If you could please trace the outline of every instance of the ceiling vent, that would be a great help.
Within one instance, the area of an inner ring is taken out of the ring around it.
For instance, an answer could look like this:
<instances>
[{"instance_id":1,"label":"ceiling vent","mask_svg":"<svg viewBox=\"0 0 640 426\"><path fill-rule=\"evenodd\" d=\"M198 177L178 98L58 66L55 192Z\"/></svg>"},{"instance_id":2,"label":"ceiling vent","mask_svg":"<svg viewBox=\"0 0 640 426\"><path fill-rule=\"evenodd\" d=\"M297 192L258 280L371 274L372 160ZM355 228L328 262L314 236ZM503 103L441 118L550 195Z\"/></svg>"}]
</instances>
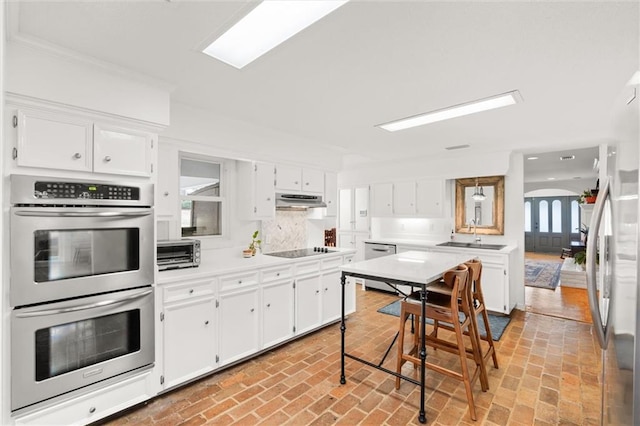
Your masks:
<instances>
[{"instance_id":1,"label":"ceiling vent","mask_svg":"<svg viewBox=\"0 0 640 426\"><path fill-rule=\"evenodd\" d=\"M572 160L575 159L575 155L571 155L569 156L561 156L560 159L562 161Z\"/></svg>"}]
</instances>

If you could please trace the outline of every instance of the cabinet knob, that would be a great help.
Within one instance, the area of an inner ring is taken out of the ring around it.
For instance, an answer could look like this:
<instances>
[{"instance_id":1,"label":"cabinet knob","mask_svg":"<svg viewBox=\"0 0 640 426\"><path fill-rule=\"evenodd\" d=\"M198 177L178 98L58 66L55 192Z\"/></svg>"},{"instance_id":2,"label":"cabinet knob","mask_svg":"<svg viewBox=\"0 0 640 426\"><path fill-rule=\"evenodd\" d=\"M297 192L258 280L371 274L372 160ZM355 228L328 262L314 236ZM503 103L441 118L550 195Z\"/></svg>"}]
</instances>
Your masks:
<instances>
[{"instance_id":1,"label":"cabinet knob","mask_svg":"<svg viewBox=\"0 0 640 426\"><path fill-rule=\"evenodd\" d=\"M209 320L206 320L205 323L205 325L209 325Z\"/></svg>"},{"instance_id":2,"label":"cabinet knob","mask_svg":"<svg viewBox=\"0 0 640 426\"><path fill-rule=\"evenodd\" d=\"M194 290L192 289L190 289L189 292L189 294L193 294Z\"/></svg>"},{"instance_id":3,"label":"cabinet knob","mask_svg":"<svg viewBox=\"0 0 640 426\"><path fill-rule=\"evenodd\" d=\"M309 182L306 182L305 185L308 186L309 184Z\"/></svg>"},{"instance_id":4,"label":"cabinet knob","mask_svg":"<svg viewBox=\"0 0 640 426\"><path fill-rule=\"evenodd\" d=\"M279 271L277 274L276 272L276 276L279 277L280 275Z\"/></svg>"},{"instance_id":5,"label":"cabinet knob","mask_svg":"<svg viewBox=\"0 0 640 426\"><path fill-rule=\"evenodd\" d=\"M269 307L271 306L269 302L266 306Z\"/></svg>"},{"instance_id":6,"label":"cabinet knob","mask_svg":"<svg viewBox=\"0 0 640 426\"><path fill-rule=\"evenodd\" d=\"M109 162L111 161L111 157L109 156L105 156L104 159L105 162Z\"/></svg>"},{"instance_id":7,"label":"cabinet knob","mask_svg":"<svg viewBox=\"0 0 640 426\"><path fill-rule=\"evenodd\" d=\"M252 309L249 311L253 313L255 309L254 308L250 308Z\"/></svg>"},{"instance_id":8,"label":"cabinet knob","mask_svg":"<svg viewBox=\"0 0 640 426\"><path fill-rule=\"evenodd\" d=\"M238 284L242 284L242 280L238 280Z\"/></svg>"},{"instance_id":9,"label":"cabinet knob","mask_svg":"<svg viewBox=\"0 0 640 426\"><path fill-rule=\"evenodd\" d=\"M165 191L163 195L165 196L165 197L169 195L169 192L167 191Z\"/></svg>"},{"instance_id":10,"label":"cabinet knob","mask_svg":"<svg viewBox=\"0 0 640 426\"><path fill-rule=\"evenodd\" d=\"M271 201L271 198L270 197L265 200L270 201Z\"/></svg>"},{"instance_id":11,"label":"cabinet knob","mask_svg":"<svg viewBox=\"0 0 640 426\"><path fill-rule=\"evenodd\" d=\"M90 413L92 414L95 413L96 409L95 407L90 407L89 412Z\"/></svg>"},{"instance_id":12,"label":"cabinet knob","mask_svg":"<svg viewBox=\"0 0 640 426\"><path fill-rule=\"evenodd\" d=\"M297 181L294 182L295 186L296 185L300 183Z\"/></svg>"},{"instance_id":13,"label":"cabinet knob","mask_svg":"<svg viewBox=\"0 0 640 426\"><path fill-rule=\"evenodd\" d=\"M79 153L75 153L73 157L74 159L78 159L82 158L82 155Z\"/></svg>"},{"instance_id":14,"label":"cabinet knob","mask_svg":"<svg viewBox=\"0 0 640 426\"><path fill-rule=\"evenodd\" d=\"M317 291L314 293L319 294L319 290L315 290Z\"/></svg>"}]
</instances>

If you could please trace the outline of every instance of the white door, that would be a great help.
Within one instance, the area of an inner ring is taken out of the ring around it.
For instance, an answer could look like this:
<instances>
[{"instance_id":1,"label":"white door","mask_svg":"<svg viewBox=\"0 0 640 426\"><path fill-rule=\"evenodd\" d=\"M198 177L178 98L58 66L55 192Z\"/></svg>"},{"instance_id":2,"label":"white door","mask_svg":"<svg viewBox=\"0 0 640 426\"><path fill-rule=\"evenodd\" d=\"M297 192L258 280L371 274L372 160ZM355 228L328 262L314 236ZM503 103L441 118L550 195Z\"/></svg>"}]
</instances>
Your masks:
<instances>
[{"instance_id":1,"label":"white door","mask_svg":"<svg viewBox=\"0 0 640 426\"><path fill-rule=\"evenodd\" d=\"M255 166L255 216L271 218L275 216L275 188L274 183L275 169L274 165L265 163L256 163Z\"/></svg>"},{"instance_id":2,"label":"white door","mask_svg":"<svg viewBox=\"0 0 640 426\"><path fill-rule=\"evenodd\" d=\"M258 288L229 294L220 295L219 313L220 329L219 328L220 340L219 346L220 354L220 366L225 365L259 351L259 307Z\"/></svg>"},{"instance_id":3,"label":"white door","mask_svg":"<svg viewBox=\"0 0 640 426\"><path fill-rule=\"evenodd\" d=\"M17 131L18 138L17 147L18 155L16 161L19 166L24 166L79 171L92 171L92 123L75 117L55 114L40 111L22 110L17 113L18 124Z\"/></svg>"},{"instance_id":4,"label":"white door","mask_svg":"<svg viewBox=\"0 0 640 426\"><path fill-rule=\"evenodd\" d=\"M300 334L317 327L321 324L321 318L320 275L310 276L296 279L295 297L296 303L296 334Z\"/></svg>"},{"instance_id":5,"label":"white door","mask_svg":"<svg viewBox=\"0 0 640 426\"><path fill-rule=\"evenodd\" d=\"M328 273L323 273L321 280L322 302L322 322L325 323L340 318L341 314L341 285L340 283L341 275L340 271L336 270Z\"/></svg>"},{"instance_id":6,"label":"white door","mask_svg":"<svg viewBox=\"0 0 640 426\"><path fill-rule=\"evenodd\" d=\"M93 168L95 172L140 176L150 176L152 160L151 155L151 148L153 136L149 133L135 131L111 126L95 124L94 129L94 155Z\"/></svg>"},{"instance_id":7,"label":"white door","mask_svg":"<svg viewBox=\"0 0 640 426\"><path fill-rule=\"evenodd\" d=\"M293 283L290 279L282 282L263 287L262 311L263 315L262 324L263 342L262 347L266 348L274 345L293 337L294 317L294 292Z\"/></svg>"},{"instance_id":8,"label":"white door","mask_svg":"<svg viewBox=\"0 0 640 426\"><path fill-rule=\"evenodd\" d=\"M214 320L215 310L215 302L213 298L209 298L178 304L167 305L164 310L164 319L163 323L164 335L164 388L169 388L210 371L215 368L215 355L216 325Z\"/></svg>"}]
</instances>

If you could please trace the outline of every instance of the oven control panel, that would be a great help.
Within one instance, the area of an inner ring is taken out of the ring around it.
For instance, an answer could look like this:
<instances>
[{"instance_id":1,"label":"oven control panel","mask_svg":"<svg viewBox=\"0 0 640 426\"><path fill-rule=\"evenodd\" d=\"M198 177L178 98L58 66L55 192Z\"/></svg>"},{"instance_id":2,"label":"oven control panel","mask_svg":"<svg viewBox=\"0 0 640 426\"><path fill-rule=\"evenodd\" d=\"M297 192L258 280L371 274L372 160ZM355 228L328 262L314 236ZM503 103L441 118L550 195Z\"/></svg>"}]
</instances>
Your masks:
<instances>
[{"instance_id":1,"label":"oven control panel","mask_svg":"<svg viewBox=\"0 0 640 426\"><path fill-rule=\"evenodd\" d=\"M136 187L108 184L95 184L89 183L67 182L37 181L34 185L34 197L40 199L64 199L87 200L140 200L140 189Z\"/></svg>"}]
</instances>

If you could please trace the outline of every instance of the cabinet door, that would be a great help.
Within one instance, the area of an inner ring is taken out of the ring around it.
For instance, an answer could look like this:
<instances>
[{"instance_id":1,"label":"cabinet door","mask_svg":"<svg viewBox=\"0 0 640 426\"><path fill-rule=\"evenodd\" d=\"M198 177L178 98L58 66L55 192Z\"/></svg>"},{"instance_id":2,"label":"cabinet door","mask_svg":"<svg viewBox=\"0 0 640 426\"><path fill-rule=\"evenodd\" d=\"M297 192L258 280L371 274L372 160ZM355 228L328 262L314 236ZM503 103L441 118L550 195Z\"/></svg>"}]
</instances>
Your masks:
<instances>
[{"instance_id":1,"label":"cabinet door","mask_svg":"<svg viewBox=\"0 0 640 426\"><path fill-rule=\"evenodd\" d=\"M338 204L337 199L338 195L337 184L337 177L336 173L324 173L324 200L327 205L326 212L326 217L336 217L338 210Z\"/></svg>"},{"instance_id":2,"label":"cabinet door","mask_svg":"<svg viewBox=\"0 0 640 426\"><path fill-rule=\"evenodd\" d=\"M416 190L415 182L401 182L393 184L393 213L397 215L408 215L415 214Z\"/></svg>"},{"instance_id":3,"label":"cabinet door","mask_svg":"<svg viewBox=\"0 0 640 426\"><path fill-rule=\"evenodd\" d=\"M339 189L339 205L338 228L339 230L350 231L354 228L353 210L354 206L353 205L352 196L353 190L349 188Z\"/></svg>"},{"instance_id":4,"label":"cabinet door","mask_svg":"<svg viewBox=\"0 0 640 426\"><path fill-rule=\"evenodd\" d=\"M491 311L503 313L509 313L508 311L506 294L507 286L504 265L485 262L483 260L482 275L482 287L486 308Z\"/></svg>"},{"instance_id":5,"label":"cabinet door","mask_svg":"<svg viewBox=\"0 0 640 426\"><path fill-rule=\"evenodd\" d=\"M275 192L274 179L275 167L273 164L261 163L256 163L254 169L255 174L254 178L255 192L254 196L255 206L254 210L256 218L273 218L275 215Z\"/></svg>"},{"instance_id":6,"label":"cabinet door","mask_svg":"<svg viewBox=\"0 0 640 426\"><path fill-rule=\"evenodd\" d=\"M369 187L358 187L354 189L353 214L354 231L365 232L369 231Z\"/></svg>"},{"instance_id":7,"label":"cabinet door","mask_svg":"<svg viewBox=\"0 0 640 426\"><path fill-rule=\"evenodd\" d=\"M324 181L324 172L316 170L308 169L302 169L302 185L301 189L303 192L324 193L325 188Z\"/></svg>"},{"instance_id":8,"label":"cabinet door","mask_svg":"<svg viewBox=\"0 0 640 426\"><path fill-rule=\"evenodd\" d=\"M321 278L322 304L322 322L325 323L338 319L341 315L341 285L340 283L341 275L339 270L335 270L330 272L324 272Z\"/></svg>"},{"instance_id":9,"label":"cabinet door","mask_svg":"<svg viewBox=\"0 0 640 426\"><path fill-rule=\"evenodd\" d=\"M417 181L416 200L416 213L421 216L428 217L442 217L444 213L443 211L444 203L444 180L421 180Z\"/></svg>"},{"instance_id":10,"label":"cabinet door","mask_svg":"<svg viewBox=\"0 0 640 426\"><path fill-rule=\"evenodd\" d=\"M221 366L253 354L259 350L259 311L258 289L254 288L249 290L228 294L220 295L219 314L220 327L219 332L220 337L219 348Z\"/></svg>"},{"instance_id":11,"label":"cabinet door","mask_svg":"<svg viewBox=\"0 0 640 426\"><path fill-rule=\"evenodd\" d=\"M156 203L157 216L177 217L179 213L179 157L177 148L163 143L158 147L158 159Z\"/></svg>"},{"instance_id":12,"label":"cabinet door","mask_svg":"<svg viewBox=\"0 0 640 426\"><path fill-rule=\"evenodd\" d=\"M277 190L288 191L300 191L302 186L302 169L298 167L280 165L276 165L276 179L275 186Z\"/></svg>"},{"instance_id":13,"label":"cabinet door","mask_svg":"<svg viewBox=\"0 0 640 426\"><path fill-rule=\"evenodd\" d=\"M389 217L393 215L393 184L389 183L382 184L376 184L371 186L373 203L373 216L384 217Z\"/></svg>"},{"instance_id":14,"label":"cabinet door","mask_svg":"<svg viewBox=\"0 0 640 426\"><path fill-rule=\"evenodd\" d=\"M296 279L295 297L296 305L296 334L300 334L317 327L321 325L320 282L320 275L315 275Z\"/></svg>"},{"instance_id":15,"label":"cabinet door","mask_svg":"<svg viewBox=\"0 0 640 426\"><path fill-rule=\"evenodd\" d=\"M215 368L216 341L215 314L215 302L213 298L208 298L177 304L165 305L163 326L164 334L164 368L165 388L169 388L210 371Z\"/></svg>"},{"instance_id":16,"label":"cabinet door","mask_svg":"<svg viewBox=\"0 0 640 426\"><path fill-rule=\"evenodd\" d=\"M39 111L22 110L18 111L17 146L18 153L17 166L23 166L59 169L77 171L91 171L92 165L92 123L75 117L55 114Z\"/></svg>"},{"instance_id":17,"label":"cabinet door","mask_svg":"<svg viewBox=\"0 0 640 426\"><path fill-rule=\"evenodd\" d=\"M139 176L150 176L151 172L153 135L149 133L96 124L94 128L94 155L93 168L94 172Z\"/></svg>"},{"instance_id":18,"label":"cabinet door","mask_svg":"<svg viewBox=\"0 0 640 426\"><path fill-rule=\"evenodd\" d=\"M267 348L293 337L294 319L294 292L293 283L290 279L289 280L263 287L262 310L262 324L263 348Z\"/></svg>"}]
</instances>

